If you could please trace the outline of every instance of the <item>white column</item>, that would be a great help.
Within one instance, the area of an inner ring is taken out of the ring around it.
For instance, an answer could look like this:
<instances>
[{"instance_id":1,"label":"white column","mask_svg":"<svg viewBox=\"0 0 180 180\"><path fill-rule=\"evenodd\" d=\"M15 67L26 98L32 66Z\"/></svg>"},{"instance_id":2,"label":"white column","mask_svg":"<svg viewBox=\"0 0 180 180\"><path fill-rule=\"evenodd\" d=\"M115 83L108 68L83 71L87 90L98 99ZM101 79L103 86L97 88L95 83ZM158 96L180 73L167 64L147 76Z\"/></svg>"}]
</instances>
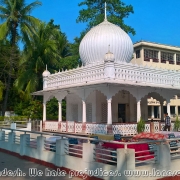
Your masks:
<instances>
[{"instance_id":1,"label":"white column","mask_svg":"<svg viewBox=\"0 0 180 180\"><path fill-rule=\"evenodd\" d=\"M144 62L144 48L142 48L140 52L141 54L140 53L140 57Z\"/></svg>"},{"instance_id":2,"label":"white column","mask_svg":"<svg viewBox=\"0 0 180 180\"><path fill-rule=\"evenodd\" d=\"M138 100L137 103L137 122L139 122L141 117L141 100Z\"/></svg>"},{"instance_id":3,"label":"white column","mask_svg":"<svg viewBox=\"0 0 180 180\"><path fill-rule=\"evenodd\" d=\"M158 54L159 63L161 63L161 51L159 51Z\"/></svg>"},{"instance_id":4,"label":"white column","mask_svg":"<svg viewBox=\"0 0 180 180\"><path fill-rule=\"evenodd\" d=\"M58 122L61 122L62 120L62 102L60 101L58 101L59 112L58 115Z\"/></svg>"},{"instance_id":5,"label":"white column","mask_svg":"<svg viewBox=\"0 0 180 180\"><path fill-rule=\"evenodd\" d=\"M151 106L151 118L154 118L154 106Z\"/></svg>"},{"instance_id":6,"label":"white column","mask_svg":"<svg viewBox=\"0 0 180 180\"><path fill-rule=\"evenodd\" d=\"M176 52L174 55L174 64L176 65L177 64L176 57Z\"/></svg>"},{"instance_id":7,"label":"white column","mask_svg":"<svg viewBox=\"0 0 180 180\"><path fill-rule=\"evenodd\" d=\"M161 120L164 120L164 115L163 102L160 102L161 112Z\"/></svg>"},{"instance_id":8,"label":"white column","mask_svg":"<svg viewBox=\"0 0 180 180\"><path fill-rule=\"evenodd\" d=\"M111 125L112 123L112 108L111 107L112 99L107 99L107 124Z\"/></svg>"},{"instance_id":9,"label":"white column","mask_svg":"<svg viewBox=\"0 0 180 180\"><path fill-rule=\"evenodd\" d=\"M158 115L159 113L159 116L160 120L162 115L161 112L161 104L158 109L159 109Z\"/></svg>"},{"instance_id":10,"label":"white column","mask_svg":"<svg viewBox=\"0 0 180 180\"><path fill-rule=\"evenodd\" d=\"M178 106L175 106L175 113L177 117L178 115Z\"/></svg>"},{"instance_id":11,"label":"white column","mask_svg":"<svg viewBox=\"0 0 180 180\"><path fill-rule=\"evenodd\" d=\"M82 100L82 122L85 123L86 123L86 105L85 100Z\"/></svg>"},{"instance_id":12,"label":"white column","mask_svg":"<svg viewBox=\"0 0 180 180\"><path fill-rule=\"evenodd\" d=\"M43 102L43 121L46 121L46 102Z\"/></svg>"},{"instance_id":13,"label":"white column","mask_svg":"<svg viewBox=\"0 0 180 180\"><path fill-rule=\"evenodd\" d=\"M167 111L169 118L171 116L170 111L170 102L167 102Z\"/></svg>"}]
</instances>

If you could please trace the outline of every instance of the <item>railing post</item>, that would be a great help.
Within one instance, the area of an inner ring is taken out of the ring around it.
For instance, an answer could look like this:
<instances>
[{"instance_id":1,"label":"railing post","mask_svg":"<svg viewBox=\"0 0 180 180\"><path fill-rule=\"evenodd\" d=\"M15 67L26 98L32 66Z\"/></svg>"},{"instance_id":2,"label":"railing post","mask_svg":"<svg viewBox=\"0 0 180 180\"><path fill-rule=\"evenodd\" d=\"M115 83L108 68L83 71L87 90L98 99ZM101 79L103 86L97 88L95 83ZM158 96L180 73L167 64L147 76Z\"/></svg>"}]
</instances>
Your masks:
<instances>
[{"instance_id":1,"label":"railing post","mask_svg":"<svg viewBox=\"0 0 180 180\"><path fill-rule=\"evenodd\" d=\"M31 143L30 142L30 134L21 134L20 137L20 154L21 156L26 155L26 150L27 144Z\"/></svg>"},{"instance_id":2,"label":"railing post","mask_svg":"<svg viewBox=\"0 0 180 180\"><path fill-rule=\"evenodd\" d=\"M40 155L41 153L42 155L42 151L45 150L44 146L46 137L42 136L38 136L37 139L37 149Z\"/></svg>"},{"instance_id":3,"label":"railing post","mask_svg":"<svg viewBox=\"0 0 180 180\"><path fill-rule=\"evenodd\" d=\"M11 129L16 129L16 123L11 123Z\"/></svg>"},{"instance_id":4,"label":"railing post","mask_svg":"<svg viewBox=\"0 0 180 180\"><path fill-rule=\"evenodd\" d=\"M93 162L94 160L94 154L95 144L87 143L83 143L83 161L86 162Z\"/></svg>"},{"instance_id":5,"label":"railing post","mask_svg":"<svg viewBox=\"0 0 180 180\"><path fill-rule=\"evenodd\" d=\"M31 131L32 127L31 129L32 125L31 122L28 122L27 125L27 130L30 131Z\"/></svg>"},{"instance_id":6,"label":"railing post","mask_svg":"<svg viewBox=\"0 0 180 180\"><path fill-rule=\"evenodd\" d=\"M40 122L40 132L42 132L42 119Z\"/></svg>"},{"instance_id":7,"label":"railing post","mask_svg":"<svg viewBox=\"0 0 180 180\"><path fill-rule=\"evenodd\" d=\"M56 140L56 145L55 160L55 165L61 167L64 165L64 156L66 155L65 150L66 144L68 144L68 140L66 139L60 139Z\"/></svg>"},{"instance_id":8,"label":"railing post","mask_svg":"<svg viewBox=\"0 0 180 180\"><path fill-rule=\"evenodd\" d=\"M8 138L8 149L9 151L13 151L12 144L14 144L15 138L15 133L11 131L10 133L9 131Z\"/></svg>"},{"instance_id":9,"label":"railing post","mask_svg":"<svg viewBox=\"0 0 180 180\"><path fill-rule=\"evenodd\" d=\"M5 131L2 131L1 129L0 134L0 141L5 141Z\"/></svg>"},{"instance_id":10,"label":"railing post","mask_svg":"<svg viewBox=\"0 0 180 180\"><path fill-rule=\"evenodd\" d=\"M167 170L169 169L171 165L171 161L170 148L168 143L161 143L157 145L157 163L162 169Z\"/></svg>"},{"instance_id":11,"label":"railing post","mask_svg":"<svg viewBox=\"0 0 180 180\"><path fill-rule=\"evenodd\" d=\"M121 175L124 175L124 171L127 170L135 170L135 150L133 149L117 149L117 170L123 174Z\"/></svg>"}]
</instances>

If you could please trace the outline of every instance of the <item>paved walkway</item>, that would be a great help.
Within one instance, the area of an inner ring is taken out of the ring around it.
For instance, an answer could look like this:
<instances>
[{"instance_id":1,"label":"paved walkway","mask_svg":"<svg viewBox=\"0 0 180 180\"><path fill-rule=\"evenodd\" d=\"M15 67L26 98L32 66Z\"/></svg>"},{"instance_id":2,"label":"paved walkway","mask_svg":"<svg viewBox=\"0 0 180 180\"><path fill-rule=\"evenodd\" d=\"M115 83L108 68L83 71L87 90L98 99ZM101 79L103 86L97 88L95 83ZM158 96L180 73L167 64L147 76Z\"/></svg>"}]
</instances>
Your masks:
<instances>
[{"instance_id":1,"label":"paved walkway","mask_svg":"<svg viewBox=\"0 0 180 180\"><path fill-rule=\"evenodd\" d=\"M52 171L53 169L31 162L27 161L11 155L1 152L0 153L0 179L7 180L13 180L11 179L20 180L30 180L28 179L34 180L32 179L39 180L52 180L53 177L53 180L79 180L81 179L76 177L72 178L69 178L69 174L64 177L56 175L57 176L47 176L46 172L51 170ZM20 169L22 172L23 175L25 175L21 177L16 175L13 177L9 175L6 174L8 173L10 173L10 171L16 171L17 173L17 169L20 174L21 174ZM32 177L32 175L30 175L30 171L38 175L37 170L41 175L41 171L43 174L40 178L40 176ZM2 172L7 175L2 177ZM29 168L35 168L32 170ZM54 172L59 172L55 170L54 170ZM19 167L19 171L18 169ZM7 172L6 170L7 168Z\"/></svg>"}]
</instances>

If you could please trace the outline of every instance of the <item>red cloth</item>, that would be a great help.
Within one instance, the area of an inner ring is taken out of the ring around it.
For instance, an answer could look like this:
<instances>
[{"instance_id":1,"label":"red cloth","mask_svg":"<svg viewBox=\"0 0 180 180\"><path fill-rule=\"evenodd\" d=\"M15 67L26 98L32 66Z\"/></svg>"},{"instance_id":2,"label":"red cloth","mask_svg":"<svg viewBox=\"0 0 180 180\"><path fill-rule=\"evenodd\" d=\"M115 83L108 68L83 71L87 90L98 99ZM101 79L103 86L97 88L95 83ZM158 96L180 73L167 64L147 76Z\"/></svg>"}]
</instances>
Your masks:
<instances>
[{"instance_id":1,"label":"red cloth","mask_svg":"<svg viewBox=\"0 0 180 180\"><path fill-rule=\"evenodd\" d=\"M133 139L152 139L155 140L164 139L167 137L163 134L159 133L152 133L142 132L144 133L140 133L134 136Z\"/></svg>"},{"instance_id":2,"label":"red cloth","mask_svg":"<svg viewBox=\"0 0 180 180\"><path fill-rule=\"evenodd\" d=\"M127 148L134 149L135 149L135 153L136 152L142 151L149 150L149 147L147 143L144 143L140 144L133 144L127 145ZM148 155L151 155L146 157L137 158L137 160L145 160L154 158L154 156L148 151L146 152L144 152L136 153L135 156L136 157ZM105 143L104 142L103 147L116 149L120 148L124 148L124 145L120 144L109 143Z\"/></svg>"}]
</instances>

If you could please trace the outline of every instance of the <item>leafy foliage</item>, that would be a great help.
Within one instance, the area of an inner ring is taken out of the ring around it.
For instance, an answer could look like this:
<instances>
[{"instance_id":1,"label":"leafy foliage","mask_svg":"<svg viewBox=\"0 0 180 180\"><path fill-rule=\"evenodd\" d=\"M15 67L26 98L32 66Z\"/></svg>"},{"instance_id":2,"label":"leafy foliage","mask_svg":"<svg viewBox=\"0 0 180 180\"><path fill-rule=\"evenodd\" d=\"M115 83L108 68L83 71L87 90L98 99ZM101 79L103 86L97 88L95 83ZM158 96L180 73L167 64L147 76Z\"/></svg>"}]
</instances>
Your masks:
<instances>
[{"instance_id":1,"label":"leafy foliage","mask_svg":"<svg viewBox=\"0 0 180 180\"><path fill-rule=\"evenodd\" d=\"M58 118L58 100L54 98L50 100L47 104L46 108L47 112L46 110L47 114L47 120L57 120ZM62 102L62 118L63 120L66 119L66 103L64 99Z\"/></svg>"},{"instance_id":2,"label":"leafy foliage","mask_svg":"<svg viewBox=\"0 0 180 180\"><path fill-rule=\"evenodd\" d=\"M107 5L107 15L108 19L110 22L119 26L123 29L128 33L133 33L131 34L135 35L135 30L129 26L124 24L124 18L126 18L128 17L130 13L134 13L133 8L131 5L126 5L120 0L86 0L80 3L79 2L79 6L87 6L87 9L84 9L80 10L79 14L80 14L78 18L77 17L77 22L86 22L87 24L87 30L97 25L103 21L104 19L104 11L105 7L104 6L106 1Z\"/></svg>"},{"instance_id":3,"label":"leafy foliage","mask_svg":"<svg viewBox=\"0 0 180 180\"><path fill-rule=\"evenodd\" d=\"M10 48L9 65L7 82L7 86L5 86L5 95L2 109L2 113L4 116L7 107L9 95L10 90L12 86L12 74L14 70L13 61L15 60L18 53L17 48L17 43L20 39L20 35L24 38L25 38L30 35L34 32L34 28L39 22L39 20L31 16L30 17L30 12L36 7L42 4L38 1L33 2L28 5L26 5L25 0L0 0L0 20L4 23L0 24L0 40L4 40L6 37L9 40L11 49Z\"/></svg>"},{"instance_id":4,"label":"leafy foliage","mask_svg":"<svg viewBox=\"0 0 180 180\"><path fill-rule=\"evenodd\" d=\"M174 123L174 130L178 131L180 128L180 121L177 115L176 118L176 119Z\"/></svg>"},{"instance_id":5,"label":"leafy foliage","mask_svg":"<svg viewBox=\"0 0 180 180\"><path fill-rule=\"evenodd\" d=\"M145 122L141 117L140 120L137 124L137 132L139 133L144 132L145 128Z\"/></svg>"}]
</instances>

